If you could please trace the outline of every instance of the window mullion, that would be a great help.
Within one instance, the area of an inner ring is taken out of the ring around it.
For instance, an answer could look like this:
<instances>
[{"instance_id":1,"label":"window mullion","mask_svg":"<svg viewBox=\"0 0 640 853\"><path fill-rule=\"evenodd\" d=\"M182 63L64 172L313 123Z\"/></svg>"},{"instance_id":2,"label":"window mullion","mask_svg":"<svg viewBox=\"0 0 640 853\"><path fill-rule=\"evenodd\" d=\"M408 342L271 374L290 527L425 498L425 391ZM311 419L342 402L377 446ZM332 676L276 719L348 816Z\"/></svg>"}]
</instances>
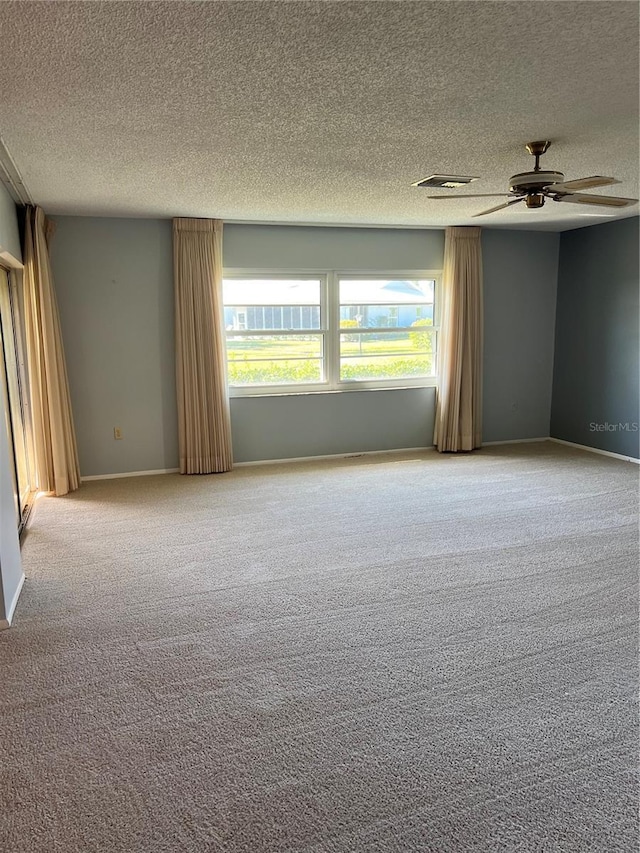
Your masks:
<instances>
[{"instance_id":1,"label":"window mullion","mask_svg":"<svg viewBox=\"0 0 640 853\"><path fill-rule=\"evenodd\" d=\"M326 324L327 328L326 341L326 378L331 389L337 388L339 377L339 309L338 286L338 277L335 271L330 271L326 277L326 301L327 319Z\"/></svg>"}]
</instances>

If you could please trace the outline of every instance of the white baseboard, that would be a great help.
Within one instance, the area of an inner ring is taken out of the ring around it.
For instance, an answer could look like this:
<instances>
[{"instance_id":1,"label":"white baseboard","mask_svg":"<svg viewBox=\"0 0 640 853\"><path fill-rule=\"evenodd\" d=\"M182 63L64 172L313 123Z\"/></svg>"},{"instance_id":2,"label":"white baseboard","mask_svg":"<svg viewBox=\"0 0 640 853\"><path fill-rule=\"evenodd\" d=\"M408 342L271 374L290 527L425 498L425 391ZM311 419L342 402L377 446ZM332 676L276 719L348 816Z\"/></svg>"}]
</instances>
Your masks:
<instances>
[{"instance_id":1,"label":"white baseboard","mask_svg":"<svg viewBox=\"0 0 640 853\"><path fill-rule=\"evenodd\" d=\"M278 459L269 459L244 462L235 462L233 467L240 467L270 464L279 464L312 461L350 458L369 455L377 455L387 453L400 453L436 451L435 445L413 447L385 450L365 451L346 453ZM549 441L549 435L535 438L513 439L501 441L483 442L482 447L528 443L537 443Z\"/></svg>"},{"instance_id":2,"label":"white baseboard","mask_svg":"<svg viewBox=\"0 0 640 853\"><path fill-rule=\"evenodd\" d=\"M614 458L623 461L630 462L636 464L640 464L640 459L617 453L600 449L552 437L549 440L556 443L582 450Z\"/></svg>"},{"instance_id":3,"label":"white baseboard","mask_svg":"<svg viewBox=\"0 0 640 853\"><path fill-rule=\"evenodd\" d=\"M506 440L498 441L482 442L482 447L527 443L535 443L544 442L549 440L549 435L544 437Z\"/></svg>"},{"instance_id":4,"label":"white baseboard","mask_svg":"<svg viewBox=\"0 0 640 853\"><path fill-rule=\"evenodd\" d=\"M372 455L391 454L431 451L435 450L435 446L403 448L386 450L362 451L345 453L288 458L259 460L242 462L235 462L233 468L242 467L273 464L283 464L301 462L353 458Z\"/></svg>"},{"instance_id":5,"label":"white baseboard","mask_svg":"<svg viewBox=\"0 0 640 853\"><path fill-rule=\"evenodd\" d=\"M389 449L390 450L359 451L355 452L272 459L265 459L241 462L234 462L233 468L273 464L281 464L351 458L372 455L435 451L435 445L426 446ZM482 442L482 447L543 442L550 441L630 462L640 464L640 460L635 458L547 436L540 437L486 442ZM126 472L110 474L83 476L81 482L100 480L179 473L179 468Z\"/></svg>"},{"instance_id":6,"label":"white baseboard","mask_svg":"<svg viewBox=\"0 0 640 853\"><path fill-rule=\"evenodd\" d=\"M13 618L20 594L25 581L25 576L23 572L12 600L7 611L6 618L0 620L0 631L10 627L13 620Z\"/></svg>"},{"instance_id":7,"label":"white baseboard","mask_svg":"<svg viewBox=\"0 0 640 853\"><path fill-rule=\"evenodd\" d=\"M124 478L133 477L157 475L164 474L179 473L179 468L171 468L169 469L162 469L138 471L109 474L97 475L81 476L81 482L85 482L99 480Z\"/></svg>"}]
</instances>

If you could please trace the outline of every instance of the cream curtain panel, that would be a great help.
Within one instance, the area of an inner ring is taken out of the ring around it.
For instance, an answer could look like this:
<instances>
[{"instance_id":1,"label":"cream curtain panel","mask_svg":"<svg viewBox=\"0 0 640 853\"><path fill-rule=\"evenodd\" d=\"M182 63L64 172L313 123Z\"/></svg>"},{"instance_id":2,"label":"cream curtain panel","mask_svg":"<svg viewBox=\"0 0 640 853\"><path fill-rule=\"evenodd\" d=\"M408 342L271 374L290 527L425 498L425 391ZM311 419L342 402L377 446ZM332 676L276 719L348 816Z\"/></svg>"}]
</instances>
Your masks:
<instances>
[{"instance_id":1,"label":"cream curtain panel","mask_svg":"<svg viewBox=\"0 0 640 853\"><path fill-rule=\"evenodd\" d=\"M451 227L446 229L443 277L443 295L444 299L436 413L434 443L439 451L469 451L482 445L482 374L483 318L481 233L480 227Z\"/></svg>"},{"instance_id":2,"label":"cream curtain panel","mask_svg":"<svg viewBox=\"0 0 640 853\"><path fill-rule=\"evenodd\" d=\"M222 292L222 220L182 219L173 220L174 280L175 296L177 395L178 406L180 471L184 474L203 474L224 472L232 468L231 428L227 385Z\"/></svg>"},{"instance_id":3,"label":"cream curtain panel","mask_svg":"<svg viewBox=\"0 0 640 853\"><path fill-rule=\"evenodd\" d=\"M34 457L35 481L32 485L39 490L60 496L77 489L80 483L79 466L59 317L49 256L48 242L53 232L53 224L47 220L41 208L29 206L26 211L24 243L24 271L23 276L25 330Z\"/></svg>"}]
</instances>

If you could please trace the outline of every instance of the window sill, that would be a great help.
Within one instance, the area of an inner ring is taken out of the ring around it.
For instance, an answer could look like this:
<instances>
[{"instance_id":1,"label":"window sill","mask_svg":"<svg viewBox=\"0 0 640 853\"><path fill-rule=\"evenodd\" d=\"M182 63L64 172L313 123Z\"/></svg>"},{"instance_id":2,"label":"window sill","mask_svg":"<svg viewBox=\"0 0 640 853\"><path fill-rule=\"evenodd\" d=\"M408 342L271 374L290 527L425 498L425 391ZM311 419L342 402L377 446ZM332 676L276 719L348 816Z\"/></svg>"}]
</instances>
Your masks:
<instances>
[{"instance_id":1,"label":"window sill","mask_svg":"<svg viewBox=\"0 0 640 853\"><path fill-rule=\"evenodd\" d=\"M231 400L245 399L302 396L335 395L368 392L418 390L437 387L437 380L427 380L419 384L345 388L337 389L324 388L310 389L288 389L268 391L259 389L237 393L230 391Z\"/></svg>"}]
</instances>

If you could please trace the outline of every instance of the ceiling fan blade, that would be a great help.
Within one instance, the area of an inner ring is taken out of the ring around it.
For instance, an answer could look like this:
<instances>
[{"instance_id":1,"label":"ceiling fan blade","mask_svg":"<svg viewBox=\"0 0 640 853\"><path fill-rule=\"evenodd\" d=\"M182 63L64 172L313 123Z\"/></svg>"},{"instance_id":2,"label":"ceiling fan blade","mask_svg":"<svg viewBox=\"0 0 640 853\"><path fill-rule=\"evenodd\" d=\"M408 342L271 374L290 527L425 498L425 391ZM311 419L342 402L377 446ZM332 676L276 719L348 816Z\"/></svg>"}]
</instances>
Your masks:
<instances>
[{"instance_id":1,"label":"ceiling fan blade","mask_svg":"<svg viewBox=\"0 0 640 853\"><path fill-rule=\"evenodd\" d=\"M554 200L556 201L583 204L617 207L621 207L636 204L639 199L622 198L624 197L603 196L581 193L571 193L564 195L559 195Z\"/></svg>"},{"instance_id":2,"label":"ceiling fan blade","mask_svg":"<svg viewBox=\"0 0 640 853\"><path fill-rule=\"evenodd\" d=\"M597 176L593 176L550 185L546 189L553 192L571 192L583 190L620 183L619 180L611 177Z\"/></svg>"},{"instance_id":3,"label":"ceiling fan blade","mask_svg":"<svg viewBox=\"0 0 640 853\"><path fill-rule=\"evenodd\" d=\"M486 215L511 206L517 203L520 203L526 199L523 197L511 200L505 203L484 211L480 213L474 215L475 217L480 216Z\"/></svg>"},{"instance_id":4,"label":"ceiling fan blade","mask_svg":"<svg viewBox=\"0 0 640 853\"><path fill-rule=\"evenodd\" d=\"M468 194L446 195L430 195L426 198L433 199L445 199L470 198L474 198L503 197L508 196L508 192L492 194Z\"/></svg>"}]
</instances>

